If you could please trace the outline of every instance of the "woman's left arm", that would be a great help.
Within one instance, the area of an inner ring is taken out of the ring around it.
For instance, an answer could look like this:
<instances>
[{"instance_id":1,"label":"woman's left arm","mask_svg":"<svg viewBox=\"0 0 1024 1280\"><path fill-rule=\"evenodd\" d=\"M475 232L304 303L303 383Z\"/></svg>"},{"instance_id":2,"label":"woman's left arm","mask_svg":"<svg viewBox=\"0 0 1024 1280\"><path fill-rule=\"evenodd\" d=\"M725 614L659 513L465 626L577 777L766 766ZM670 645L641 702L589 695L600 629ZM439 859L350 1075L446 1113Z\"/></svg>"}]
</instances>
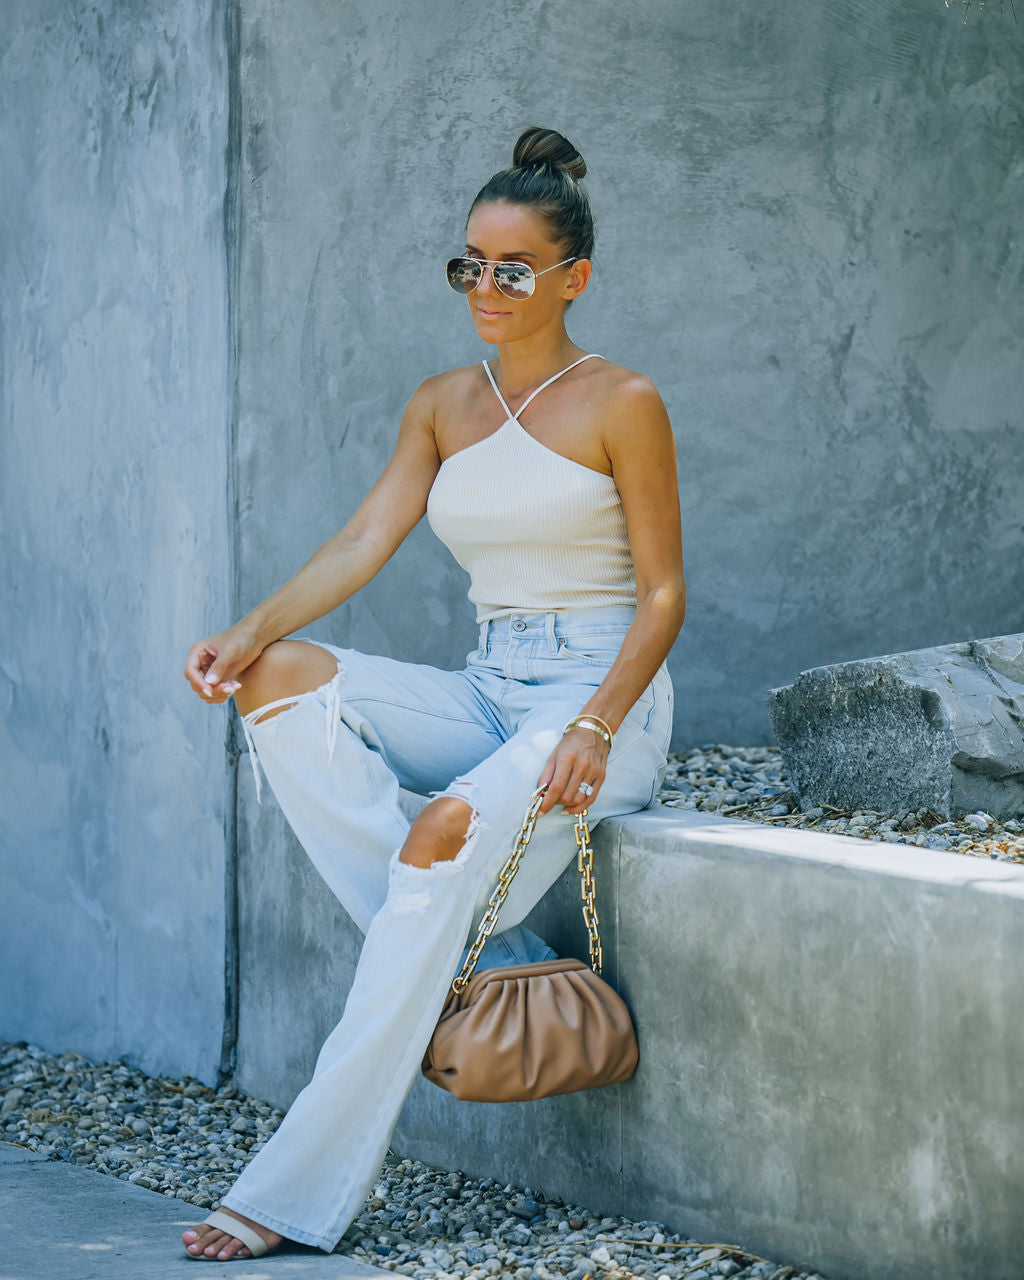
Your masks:
<instances>
[{"instance_id":1,"label":"woman's left arm","mask_svg":"<svg viewBox=\"0 0 1024 1280\"><path fill-rule=\"evenodd\" d=\"M685 618L685 597L675 444L666 409L654 385L645 377L633 373L626 378L609 406L606 447L623 504L637 584L637 613L617 657L604 680L578 714L599 716L615 733L670 651ZM568 814L577 814L593 803L604 780L609 749L603 738L592 730L577 727L564 735L547 763L537 785L548 787L541 813L561 803ZM578 792L581 781L594 788L588 797Z\"/></svg>"}]
</instances>

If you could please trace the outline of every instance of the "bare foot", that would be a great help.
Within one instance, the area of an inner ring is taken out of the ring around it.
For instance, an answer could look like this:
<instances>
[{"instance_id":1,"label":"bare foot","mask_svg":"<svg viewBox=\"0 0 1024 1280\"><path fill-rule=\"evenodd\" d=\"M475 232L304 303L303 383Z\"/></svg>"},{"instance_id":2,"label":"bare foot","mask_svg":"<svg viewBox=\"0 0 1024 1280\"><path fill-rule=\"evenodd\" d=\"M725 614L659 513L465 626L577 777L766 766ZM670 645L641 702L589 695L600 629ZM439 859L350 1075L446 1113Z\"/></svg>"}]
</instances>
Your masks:
<instances>
[{"instance_id":1,"label":"bare foot","mask_svg":"<svg viewBox=\"0 0 1024 1280\"><path fill-rule=\"evenodd\" d=\"M195 1258L206 1258L220 1261L252 1257L251 1251L242 1240L217 1227L204 1223L183 1233L182 1240L188 1253ZM281 1243L282 1237L269 1229L226 1207L222 1207L219 1211L234 1218L257 1233L266 1243L270 1251Z\"/></svg>"}]
</instances>

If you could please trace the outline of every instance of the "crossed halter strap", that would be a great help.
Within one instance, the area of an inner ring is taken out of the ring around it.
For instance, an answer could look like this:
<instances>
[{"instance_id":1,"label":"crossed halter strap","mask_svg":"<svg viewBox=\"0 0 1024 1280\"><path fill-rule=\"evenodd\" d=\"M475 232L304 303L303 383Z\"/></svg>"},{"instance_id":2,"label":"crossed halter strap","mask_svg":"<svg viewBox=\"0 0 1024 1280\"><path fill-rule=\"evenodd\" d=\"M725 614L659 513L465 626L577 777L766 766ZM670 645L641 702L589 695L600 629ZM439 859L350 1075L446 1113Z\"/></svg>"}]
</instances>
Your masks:
<instances>
[{"instance_id":1,"label":"crossed halter strap","mask_svg":"<svg viewBox=\"0 0 1024 1280\"><path fill-rule=\"evenodd\" d=\"M536 396L559 378L587 360L595 358L604 359L597 353L590 353L583 356L545 381L529 395L516 413L512 413L496 383L487 361L482 362L490 384L503 408L510 419L518 422L519 416L529 405Z\"/></svg>"}]
</instances>

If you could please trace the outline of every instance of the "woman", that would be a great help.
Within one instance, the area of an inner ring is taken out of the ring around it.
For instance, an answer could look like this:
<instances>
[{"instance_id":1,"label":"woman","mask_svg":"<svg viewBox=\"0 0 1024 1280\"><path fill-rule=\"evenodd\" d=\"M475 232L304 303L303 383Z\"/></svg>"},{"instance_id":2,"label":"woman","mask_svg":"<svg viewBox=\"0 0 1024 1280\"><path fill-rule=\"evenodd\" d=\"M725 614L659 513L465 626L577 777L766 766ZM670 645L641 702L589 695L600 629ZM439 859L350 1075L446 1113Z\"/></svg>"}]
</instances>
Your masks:
<instances>
[{"instance_id":1,"label":"woman","mask_svg":"<svg viewBox=\"0 0 1024 1280\"><path fill-rule=\"evenodd\" d=\"M448 283L465 295L479 336L497 347L497 360L440 374L423 383L407 405L393 458L353 518L280 589L234 626L191 647L184 675L205 702L236 701L250 745L301 843L366 938L342 1019L323 1047L311 1082L209 1220L182 1236L191 1257L221 1260L257 1256L287 1238L331 1250L359 1210L374 1179L467 942L537 787L547 788L536 835L502 912L503 933L490 941L481 966L541 959L554 954L519 924L572 858L572 818L588 807L593 820L642 808L654 797L671 727L671 686L663 663L682 623L685 605L673 436L663 405L650 380L575 346L565 330L565 311L589 284L593 235L582 157L562 135L534 127L518 139L512 165L488 181L470 208L465 255L448 263ZM284 638L338 606L374 576L424 514L470 576L481 641L462 672L448 672ZM435 796L410 827L398 806L399 786Z\"/></svg>"}]
</instances>

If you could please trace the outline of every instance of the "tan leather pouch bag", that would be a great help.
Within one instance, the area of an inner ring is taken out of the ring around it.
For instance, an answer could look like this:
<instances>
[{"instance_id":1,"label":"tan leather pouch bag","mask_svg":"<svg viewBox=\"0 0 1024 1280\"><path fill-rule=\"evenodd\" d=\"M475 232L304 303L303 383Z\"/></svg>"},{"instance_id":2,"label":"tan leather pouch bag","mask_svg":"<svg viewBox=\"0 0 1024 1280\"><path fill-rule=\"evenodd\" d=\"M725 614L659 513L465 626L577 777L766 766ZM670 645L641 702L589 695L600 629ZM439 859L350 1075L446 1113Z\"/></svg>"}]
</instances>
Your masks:
<instances>
[{"instance_id":1,"label":"tan leather pouch bag","mask_svg":"<svg viewBox=\"0 0 1024 1280\"><path fill-rule=\"evenodd\" d=\"M499 876L499 882L461 972L455 980L421 1066L428 1079L463 1100L500 1102L531 1100L629 1080L638 1064L638 1047L631 1017L623 1001L599 975L602 959L598 921L594 901L593 858L586 811L576 821L576 835L583 892L583 913L590 937L591 968L573 958L494 968L473 974L481 949L495 926L500 908L531 837L543 791L534 794L516 845Z\"/></svg>"}]
</instances>

